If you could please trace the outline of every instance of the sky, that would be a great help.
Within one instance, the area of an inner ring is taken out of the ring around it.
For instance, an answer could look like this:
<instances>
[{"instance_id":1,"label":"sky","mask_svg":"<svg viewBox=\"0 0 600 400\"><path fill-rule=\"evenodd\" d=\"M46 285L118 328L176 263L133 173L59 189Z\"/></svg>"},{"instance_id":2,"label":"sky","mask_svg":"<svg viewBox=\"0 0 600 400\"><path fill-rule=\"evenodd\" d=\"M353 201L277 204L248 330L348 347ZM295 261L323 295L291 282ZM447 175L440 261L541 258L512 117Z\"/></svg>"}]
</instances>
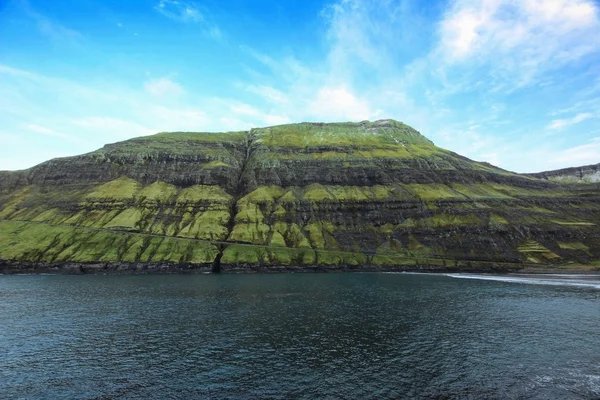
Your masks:
<instances>
[{"instance_id":1,"label":"sky","mask_svg":"<svg viewBox=\"0 0 600 400\"><path fill-rule=\"evenodd\" d=\"M95 150L106 144L164 131L228 131L304 121L328 122L397 119L415 128L438 145L478 161L485 161L515 172L534 172L600 162L600 0L106 0L0 0L0 170L24 169L55 157L71 156Z\"/></svg>"}]
</instances>

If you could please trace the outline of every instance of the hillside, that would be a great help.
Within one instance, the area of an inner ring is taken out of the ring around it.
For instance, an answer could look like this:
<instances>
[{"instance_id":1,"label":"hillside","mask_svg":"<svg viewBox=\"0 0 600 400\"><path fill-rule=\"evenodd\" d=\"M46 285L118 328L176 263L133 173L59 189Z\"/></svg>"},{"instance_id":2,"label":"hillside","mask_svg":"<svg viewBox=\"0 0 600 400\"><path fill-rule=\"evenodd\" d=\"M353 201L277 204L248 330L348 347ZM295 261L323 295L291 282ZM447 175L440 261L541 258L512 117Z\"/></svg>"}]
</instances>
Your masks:
<instances>
[{"instance_id":1,"label":"hillside","mask_svg":"<svg viewBox=\"0 0 600 400\"><path fill-rule=\"evenodd\" d=\"M113 271L268 271L302 269L372 269L519 270L537 268L559 270L577 264L600 267L600 185L565 185L508 172L490 165L474 161L438 147L411 127L393 120L356 123L302 123L224 133L162 133L108 145L92 153L48 161L26 171L0 172L0 260L5 272L30 271L108 272Z\"/></svg>"}]
</instances>

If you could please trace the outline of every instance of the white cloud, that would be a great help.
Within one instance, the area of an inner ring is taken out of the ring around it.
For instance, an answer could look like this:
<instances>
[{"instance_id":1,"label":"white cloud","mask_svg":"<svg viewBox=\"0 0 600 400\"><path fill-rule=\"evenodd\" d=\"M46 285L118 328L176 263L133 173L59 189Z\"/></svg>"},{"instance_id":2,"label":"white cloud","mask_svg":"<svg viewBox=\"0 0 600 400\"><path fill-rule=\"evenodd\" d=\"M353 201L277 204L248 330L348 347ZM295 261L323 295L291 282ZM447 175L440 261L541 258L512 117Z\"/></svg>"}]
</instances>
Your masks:
<instances>
[{"instance_id":1,"label":"white cloud","mask_svg":"<svg viewBox=\"0 0 600 400\"><path fill-rule=\"evenodd\" d=\"M557 129L561 129L572 125L577 124L586 120L594 117L593 113L580 113L575 116L571 118L563 119L556 119L551 122L547 128L555 130Z\"/></svg>"},{"instance_id":2,"label":"white cloud","mask_svg":"<svg viewBox=\"0 0 600 400\"><path fill-rule=\"evenodd\" d=\"M326 78L312 86L318 100L308 102L307 111L321 119L335 120L354 119L353 114L374 120L378 115L375 110L396 119L404 120L440 145L467 156L516 170L546 163L544 156L532 163L532 151L543 139L545 122L530 116L524 117L524 104L518 95L509 100L506 95L528 85L528 96L535 96L533 84L545 84L544 93L575 93L569 86L577 76L568 75L572 68L580 68L586 61L591 67L600 48L600 22L598 6L592 0L450 0L432 41L415 39L414 43L424 46L405 57L404 47L411 47L411 33L400 27L411 26L411 19L419 17L418 12L413 15L402 14L403 10L410 8L411 1L339 0L327 9L329 49ZM593 116L589 113L596 108L582 106L568 114L555 117L555 129L579 123ZM542 115L547 112L544 101L531 106ZM591 88L595 79L594 69L588 69ZM348 88L337 97L330 88ZM549 98L548 107L560 104L560 100ZM573 104L598 94L574 98ZM562 104L569 104L566 96Z\"/></svg>"},{"instance_id":3,"label":"white cloud","mask_svg":"<svg viewBox=\"0 0 600 400\"><path fill-rule=\"evenodd\" d=\"M471 54L475 49L478 43L479 36L478 32L481 26L487 23L490 17L488 13L477 12L469 9L458 9L442 23L443 48L447 50L452 58L457 59L462 59Z\"/></svg>"},{"instance_id":4,"label":"white cloud","mask_svg":"<svg viewBox=\"0 0 600 400\"><path fill-rule=\"evenodd\" d=\"M314 100L312 100L309 106L309 110L310 114L325 120L345 120L358 121L368 119L372 116L369 103L365 100L359 98L345 87L323 87L318 92Z\"/></svg>"},{"instance_id":5,"label":"white cloud","mask_svg":"<svg viewBox=\"0 0 600 400\"><path fill-rule=\"evenodd\" d=\"M175 96L183 94L185 92L183 88L177 83L167 78L160 78L158 79L150 80L144 83L144 87L146 91L153 95L158 97L171 96Z\"/></svg>"},{"instance_id":6,"label":"white cloud","mask_svg":"<svg viewBox=\"0 0 600 400\"><path fill-rule=\"evenodd\" d=\"M449 63L459 63L469 61L492 64L496 69L520 70L525 83L541 70L559 67L564 64L582 57L600 49L600 22L598 9L592 0L457 0L446 14L440 26L441 41L437 50Z\"/></svg>"}]
</instances>

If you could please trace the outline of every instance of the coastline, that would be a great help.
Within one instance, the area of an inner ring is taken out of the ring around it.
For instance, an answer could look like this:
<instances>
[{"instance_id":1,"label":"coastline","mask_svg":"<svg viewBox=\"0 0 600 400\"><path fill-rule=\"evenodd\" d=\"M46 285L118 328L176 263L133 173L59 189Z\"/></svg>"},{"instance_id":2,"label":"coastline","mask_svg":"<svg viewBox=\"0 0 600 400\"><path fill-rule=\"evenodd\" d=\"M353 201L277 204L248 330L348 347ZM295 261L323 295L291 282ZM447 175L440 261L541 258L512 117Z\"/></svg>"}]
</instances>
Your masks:
<instances>
[{"instance_id":1,"label":"coastline","mask_svg":"<svg viewBox=\"0 0 600 400\"><path fill-rule=\"evenodd\" d=\"M224 274L319 273L376 272L395 272L438 273L443 274L454 273L543 275L554 274L559 275L578 274L587 274L600 275L600 267L593 265L550 265L536 266L519 264L515 265L479 266L475 265L465 266L443 267L436 265L405 265L378 267L374 266L354 266L348 265L326 266L310 266L247 264L222 264L219 272L213 271L213 264L165 263L116 263L102 262L88 263L66 262L49 263L39 262L23 262L0 260L0 274L8 275L19 274L96 275L133 275L156 274Z\"/></svg>"}]
</instances>

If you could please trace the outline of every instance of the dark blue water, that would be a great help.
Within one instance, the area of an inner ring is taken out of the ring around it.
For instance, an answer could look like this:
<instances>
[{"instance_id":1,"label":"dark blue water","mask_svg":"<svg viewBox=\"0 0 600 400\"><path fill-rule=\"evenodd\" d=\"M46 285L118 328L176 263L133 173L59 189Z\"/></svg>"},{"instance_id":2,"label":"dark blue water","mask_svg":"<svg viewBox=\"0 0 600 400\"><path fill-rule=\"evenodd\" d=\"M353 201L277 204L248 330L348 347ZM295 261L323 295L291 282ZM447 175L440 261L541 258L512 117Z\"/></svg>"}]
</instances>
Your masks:
<instances>
[{"instance_id":1,"label":"dark blue water","mask_svg":"<svg viewBox=\"0 0 600 400\"><path fill-rule=\"evenodd\" d=\"M434 398L585 399L600 398L600 282L576 286L560 280L550 284L463 279L441 275L374 274L312 274L165 276L0 276L0 399L173 399L208 398L257 399L267 398L374 398Z\"/></svg>"}]
</instances>

